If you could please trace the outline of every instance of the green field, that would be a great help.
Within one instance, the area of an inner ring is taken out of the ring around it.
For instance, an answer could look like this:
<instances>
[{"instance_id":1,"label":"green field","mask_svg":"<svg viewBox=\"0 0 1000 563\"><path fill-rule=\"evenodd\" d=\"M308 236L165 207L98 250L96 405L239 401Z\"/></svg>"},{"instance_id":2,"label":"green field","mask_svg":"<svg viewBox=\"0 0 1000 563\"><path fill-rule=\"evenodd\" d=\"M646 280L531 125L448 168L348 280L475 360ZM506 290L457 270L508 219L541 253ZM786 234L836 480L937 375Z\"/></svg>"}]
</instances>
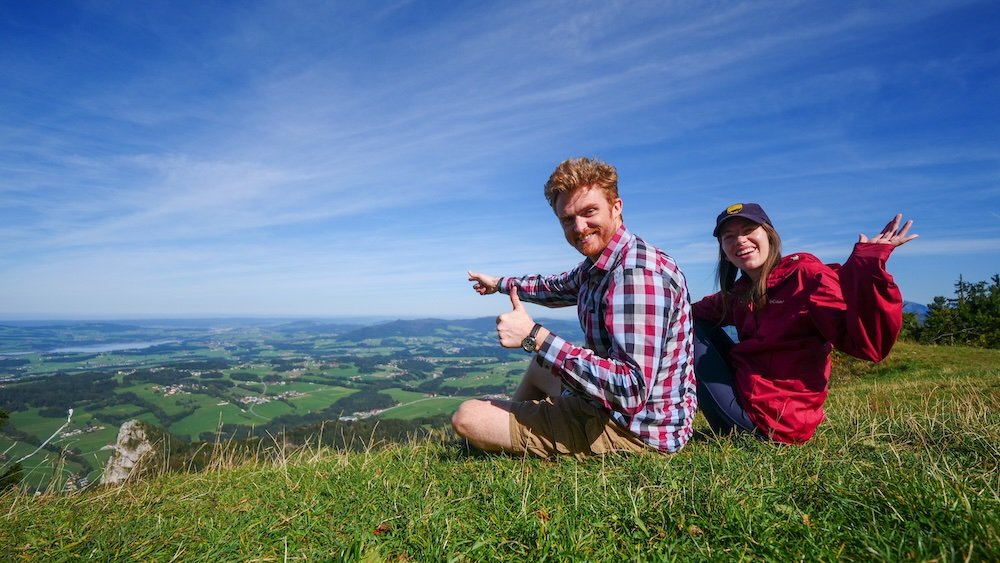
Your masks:
<instances>
[{"instance_id":1,"label":"green field","mask_svg":"<svg viewBox=\"0 0 1000 563\"><path fill-rule=\"evenodd\" d=\"M408 403L428 397L426 393L405 390L398 388L391 388L383 391L382 392L390 396L399 403Z\"/></svg>"},{"instance_id":2,"label":"green field","mask_svg":"<svg viewBox=\"0 0 1000 563\"><path fill-rule=\"evenodd\" d=\"M479 371L477 370L459 378L449 378L441 386L458 389L464 389L488 385L505 385L512 391L517 385L521 378L521 374L511 376L508 372L512 369L506 366L501 367L495 367Z\"/></svg>"},{"instance_id":3,"label":"green field","mask_svg":"<svg viewBox=\"0 0 1000 563\"><path fill-rule=\"evenodd\" d=\"M459 404L468 398L456 397L436 397L432 398L418 399L416 402L395 407L388 409L380 414L380 418L387 418L408 420L420 417L440 415L449 415L455 412Z\"/></svg>"},{"instance_id":4,"label":"green field","mask_svg":"<svg viewBox=\"0 0 1000 563\"><path fill-rule=\"evenodd\" d=\"M77 451L91 466L92 470L88 471L81 465L71 460L60 459L59 455L49 450L40 450L22 463L25 479L25 483L33 487L45 486L51 481L54 473L61 476L53 482L53 487L61 487L65 478L74 475L86 475L92 480L99 476L100 471L110 454L107 450L101 451L102 447L115 441L118 431L117 427L106 427L94 432L82 433L67 437L60 436L86 427L87 422L92 422L96 425L102 425L87 414L75 413L71 422L48 443L53 447L71 448ZM66 421L66 417L54 418L40 416L36 408L11 414L9 423L19 430L32 435L39 444L51 437ZM6 436L0 435L0 452L4 452L8 460L17 460L35 451L37 445L16 441Z\"/></svg>"},{"instance_id":5,"label":"green field","mask_svg":"<svg viewBox=\"0 0 1000 563\"><path fill-rule=\"evenodd\" d=\"M341 398L345 397L357 392L357 389L350 389L341 387L312 385L307 387L306 395L288 399L299 409L307 412L322 410L331 405Z\"/></svg>"},{"instance_id":6,"label":"green field","mask_svg":"<svg viewBox=\"0 0 1000 563\"><path fill-rule=\"evenodd\" d=\"M21 463L23 475L23 483L31 488L52 486L57 490L63 486L65 479L84 472L84 468L75 462L64 460L60 460L58 455L45 449L36 453ZM31 454L36 450L35 446L23 443L16 443L5 437L0 437L0 451L5 452L9 460L13 462ZM99 471L96 471L90 475L99 474ZM58 478L53 480L54 473Z\"/></svg>"},{"instance_id":7,"label":"green field","mask_svg":"<svg viewBox=\"0 0 1000 563\"><path fill-rule=\"evenodd\" d=\"M240 405L228 403L220 406L216 405L203 407L192 414L171 425L167 430L174 435L194 440L203 432L213 432L221 425L258 425L267 420L260 417L256 417L244 411Z\"/></svg>"}]
</instances>

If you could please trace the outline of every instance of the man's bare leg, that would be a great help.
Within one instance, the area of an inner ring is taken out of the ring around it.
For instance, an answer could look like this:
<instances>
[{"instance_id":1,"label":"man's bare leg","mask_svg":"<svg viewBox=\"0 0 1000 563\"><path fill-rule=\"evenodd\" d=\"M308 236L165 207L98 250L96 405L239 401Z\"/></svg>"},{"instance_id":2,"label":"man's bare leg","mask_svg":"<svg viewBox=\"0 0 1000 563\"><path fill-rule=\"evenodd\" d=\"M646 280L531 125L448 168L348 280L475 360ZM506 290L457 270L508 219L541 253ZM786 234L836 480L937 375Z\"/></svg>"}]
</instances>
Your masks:
<instances>
[{"instance_id":1,"label":"man's bare leg","mask_svg":"<svg viewBox=\"0 0 1000 563\"><path fill-rule=\"evenodd\" d=\"M462 403L452 418L452 423L457 433L468 440L471 445L483 451L521 453L514 450L510 431L510 415L520 402L532 400L542 400L560 395L562 388L561 380L532 360L529 364L515 393L512 401L486 400L469 400Z\"/></svg>"},{"instance_id":2,"label":"man's bare leg","mask_svg":"<svg viewBox=\"0 0 1000 563\"><path fill-rule=\"evenodd\" d=\"M452 417L452 424L457 433L468 440L471 445L479 449L490 452L514 452L510 430L510 416L517 404L509 401L489 400L481 400L477 399L463 402Z\"/></svg>"}]
</instances>

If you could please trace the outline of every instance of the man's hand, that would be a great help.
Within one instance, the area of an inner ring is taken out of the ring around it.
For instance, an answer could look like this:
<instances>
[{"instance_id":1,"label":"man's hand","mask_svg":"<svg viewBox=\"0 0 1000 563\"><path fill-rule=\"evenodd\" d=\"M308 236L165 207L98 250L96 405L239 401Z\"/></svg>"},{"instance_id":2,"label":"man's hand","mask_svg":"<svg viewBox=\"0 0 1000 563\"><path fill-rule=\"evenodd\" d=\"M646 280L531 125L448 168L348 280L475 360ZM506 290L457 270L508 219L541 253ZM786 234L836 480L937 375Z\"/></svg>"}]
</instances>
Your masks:
<instances>
[{"instance_id":1,"label":"man's hand","mask_svg":"<svg viewBox=\"0 0 1000 563\"><path fill-rule=\"evenodd\" d=\"M476 272L468 271L469 281L474 281L473 288L474 290L481 295L486 295L494 293L498 291L498 284L499 278L490 276Z\"/></svg>"},{"instance_id":2,"label":"man's hand","mask_svg":"<svg viewBox=\"0 0 1000 563\"><path fill-rule=\"evenodd\" d=\"M512 311L497 316L497 330L501 346L508 348L519 348L523 339L529 335L535 323L526 310L519 298L516 287L512 287L510 294Z\"/></svg>"},{"instance_id":3,"label":"man's hand","mask_svg":"<svg viewBox=\"0 0 1000 563\"><path fill-rule=\"evenodd\" d=\"M918 237L916 234L908 235L908 232L913 222L909 219L900 229L899 225L902 219L902 214L897 214L884 228L880 234L869 240L864 234L860 234L858 242L864 243L889 244L897 247Z\"/></svg>"}]
</instances>

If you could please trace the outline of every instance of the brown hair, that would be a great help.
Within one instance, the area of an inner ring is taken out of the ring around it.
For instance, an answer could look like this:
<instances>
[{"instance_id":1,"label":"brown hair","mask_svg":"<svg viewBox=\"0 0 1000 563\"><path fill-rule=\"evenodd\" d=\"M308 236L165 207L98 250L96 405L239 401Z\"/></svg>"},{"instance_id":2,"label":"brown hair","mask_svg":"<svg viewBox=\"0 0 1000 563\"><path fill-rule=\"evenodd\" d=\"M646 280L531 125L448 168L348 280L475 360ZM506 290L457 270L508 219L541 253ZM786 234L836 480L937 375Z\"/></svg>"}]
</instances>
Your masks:
<instances>
[{"instance_id":1,"label":"brown hair","mask_svg":"<svg viewBox=\"0 0 1000 563\"><path fill-rule=\"evenodd\" d=\"M724 311L729 311L732 304L732 298L753 303L754 310L761 310L767 306L767 282L769 275L781 259L781 240L776 230L770 225L762 223L758 225L765 230L769 244L769 254L762 267L760 276L758 280L752 281L746 293L739 295L732 294L732 289L736 281L738 268L728 260L722 248L721 239L719 239L719 261L717 267L717 276L722 298Z\"/></svg>"},{"instance_id":2,"label":"brown hair","mask_svg":"<svg viewBox=\"0 0 1000 563\"><path fill-rule=\"evenodd\" d=\"M599 160L581 157L566 160L559 164L546 183L544 191L545 197L554 211L559 194L568 193L586 187L591 187L603 189L609 203L613 203L618 197L618 176L615 167Z\"/></svg>"}]
</instances>

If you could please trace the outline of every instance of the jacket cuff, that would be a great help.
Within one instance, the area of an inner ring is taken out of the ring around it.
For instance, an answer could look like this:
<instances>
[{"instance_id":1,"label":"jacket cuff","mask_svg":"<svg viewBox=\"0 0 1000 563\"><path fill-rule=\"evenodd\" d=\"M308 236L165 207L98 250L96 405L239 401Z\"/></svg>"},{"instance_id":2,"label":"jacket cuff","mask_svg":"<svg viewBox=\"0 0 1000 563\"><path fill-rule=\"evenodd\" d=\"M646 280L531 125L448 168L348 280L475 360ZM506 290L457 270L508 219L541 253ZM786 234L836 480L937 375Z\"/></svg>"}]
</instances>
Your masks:
<instances>
[{"instance_id":1,"label":"jacket cuff","mask_svg":"<svg viewBox=\"0 0 1000 563\"><path fill-rule=\"evenodd\" d=\"M887 259L892 252L897 247L891 244L867 243L858 242L854 245L853 254L859 257L871 257L883 259Z\"/></svg>"}]
</instances>

